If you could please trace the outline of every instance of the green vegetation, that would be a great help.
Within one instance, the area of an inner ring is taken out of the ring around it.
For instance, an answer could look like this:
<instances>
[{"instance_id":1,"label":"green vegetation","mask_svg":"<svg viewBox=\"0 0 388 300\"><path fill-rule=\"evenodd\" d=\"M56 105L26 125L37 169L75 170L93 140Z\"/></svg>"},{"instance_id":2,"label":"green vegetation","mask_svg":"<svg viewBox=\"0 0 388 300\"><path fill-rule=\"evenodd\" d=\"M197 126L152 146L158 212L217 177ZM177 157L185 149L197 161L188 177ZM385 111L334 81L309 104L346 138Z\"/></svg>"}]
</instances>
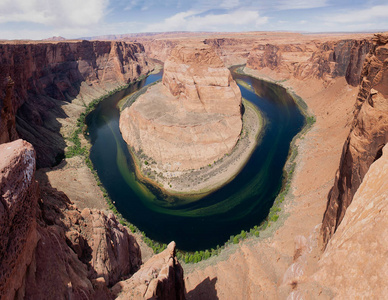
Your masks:
<instances>
[{"instance_id":1,"label":"green vegetation","mask_svg":"<svg viewBox=\"0 0 388 300\"><path fill-rule=\"evenodd\" d=\"M306 104L300 97L293 93L290 93L306 118L306 124L299 134L295 136L290 146L290 151L284 172L284 180L283 187L274 202L266 219L262 221L259 226L255 226L248 231L243 230L238 234L230 236L230 239L222 246L218 246L214 249L210 249L192 252L177 250L176 255L178 259L187 263L196 263L208 259L221 253L221 251L230 245L237 244L246 239L252 237L260 237L260 233L279 219L279 214L281 211L281 205L289 191L291 186L291 181L296 165L295 160L299 151L294 142L306 133L316 121L315 117L307 113L308 108ZM87 106L85 111L80 116L77 121L77 125L75 130L68 140L72 145L66 150L66 158L77 156L83 156L86 164L93 174L97 183L101 190L110 210L114 213L121 224L127 227L134 233L141 233L143 241L156 253L160 253L167 248L167 244L155 241L149 238L134 225L128 222L117 210L100 180L89 156L89 150L87 146L81 147L80 133L85 134L85 119L88 114L96 108L97 104L118 91L127 88L128 85L118 88L99 98L94 100ZM142 94L146 91L150 85L141 89L127 98L122 108L128 107ZM144 164L148 166L150 158L145 158ZM141 156L143 153L136 153ZM231 155L227 152L226 156ZM172 187L170 183L167 184Z\"/></svg>"},{"instance_id":2,"label":"green vegetation","mask_svg":"<svg viewBox=\"0 0 388 300\"><path fill-rule=\"evenodd\" d=\"M159 253L167 248L167 244L157 242L150 239L134 225L128 222L117 210L100 180L91 160L89 156L89 149L87 146L81 147L81 142L80 135L81 133L85 134L85 119L88 114L95 109L100 102L117 92L127 88L130 85L125 85L115 89L100 97L94 100L86 107L85 112L81 113L80 117L77 119L76 128L68 140L72 145L68 147L65 156L67 159L76 156L80 156L84 158L86 164L93 174L97 184L102 192L109 209L116 215L116 217L120 224L129 228L132 233L141 233L144 241L155 253ZM137 80L138 81L144 79L144 75ZM146 160L145 165L149 164Z\"/></svg>"}]
</instances>

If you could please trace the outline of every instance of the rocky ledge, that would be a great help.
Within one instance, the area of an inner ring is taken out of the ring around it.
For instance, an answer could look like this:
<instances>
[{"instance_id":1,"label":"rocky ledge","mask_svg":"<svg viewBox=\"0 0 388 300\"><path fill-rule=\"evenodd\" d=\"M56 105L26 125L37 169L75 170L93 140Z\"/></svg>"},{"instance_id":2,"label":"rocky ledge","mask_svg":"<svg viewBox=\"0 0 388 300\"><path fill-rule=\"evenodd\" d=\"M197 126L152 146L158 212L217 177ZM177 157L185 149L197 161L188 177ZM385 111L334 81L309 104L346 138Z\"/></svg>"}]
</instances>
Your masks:
<instances>
[{"instance_id":1,"label":"rocky ledge","mask_svg":"<svg viewBox=\"0 0 388 300\"><path fill-rule=\"evenodd\" d=\"M225 67L222 61L210 47L204 44L187 44L178 46L173 50L170 57L165 64L163 82L152 87L133 104L122 112L120 120L120 127L124 140L137 152L142 151L144 155L159 163L162 170L171 171L197 169L214 163L232 150L239 139L242 127L241 98L241 93L229 70Z\"/></svg>"},{"instance_id":2,"label":"rocky ledge","mask_svg":"<svg viewBox=\"0 0 388 300\"><path fill-rule=\"evenodd\" d=\"M336 175L334 185L329 194L327 208L323 218L322 233L325 246L338 227L345 215L345 213L371 164L382 156L382 149L388 140L388 72L387 68L388 54L388 37L385 35L376 35L373 39L373 48L367 56L364 65L361 75L361 82L354 112L354 118L351 130L347 139L344 145L339 168Z\"/></svg>"},{"instance_id":3,"label":"rocky ledge","mask_svg":"<svg viewBox=\"0 0 388 300\"><path fill-rule=\"evenodd\" d=\"M0 299L113 299L117 294L117 288L110 289L113 285L123 286L123 291L120 291L120 298L133 299L131 290L126 288L129 284L137 291L143 291L144 286L147 293L137 293L141 299L157 296L161 299L183 299L184 292L183 271L175 256L175 243L170 244L166 251L152 258L143 266L140 248L134 236L128 232L126 228L120 224L112 213L86 208L81 211L73 204L65 194L52 187L49 182L42 181L39 185L35 179L36 155L31 144L20 139L13 142L0 145L0 230Z\"/></svg>"}]
</instances>

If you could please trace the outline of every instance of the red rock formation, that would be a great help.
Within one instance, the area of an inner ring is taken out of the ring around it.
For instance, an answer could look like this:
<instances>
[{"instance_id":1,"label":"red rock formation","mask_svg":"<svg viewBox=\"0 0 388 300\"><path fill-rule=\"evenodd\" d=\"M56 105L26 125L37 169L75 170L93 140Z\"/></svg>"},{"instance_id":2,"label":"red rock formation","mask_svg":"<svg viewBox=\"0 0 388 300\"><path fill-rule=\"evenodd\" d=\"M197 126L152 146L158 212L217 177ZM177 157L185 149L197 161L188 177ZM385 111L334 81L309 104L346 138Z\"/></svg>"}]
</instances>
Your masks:
<instances>
[{"instance_id":1,"label":"red rock formation","mask_svg":"<svg viewBox=\"0 0 388 300\"><path fill-rule=\"evenodd\" d=\"M241 93L230 72L213 50L209 46L202 44L185 44L174 49L170 57L165 64L163 79L163 84L158 84L152 87L144 94L138 98L134 104L123 111L120 118L120 129L125 141L137 151L141 151L159 164L161 169L170 171L196 169L211 164L231 151L238 141L242 129L241 106Z\"/></svg>"},{"instance_id":2,"label":"red rock formation","mask_svg":"<svg viewBox=\"0 0 388 300\"><path fill-rule=\"evenodd\" d=\"M29 265L33 259L32 256L38 240L36 216L37 201L39 196L38 185L35 180L35 153L33 147L28 143L22 140L18 140L13 142L0 145L0 151L1 155L0 164L0 267L0 299L13 299L15 293L23 284L23 278Z\"/></svg>"},{"instance_id":3,"label":"red rock formation","mask_svg":"<svg viewBox=\"0 0 388 300\"><path fill-rule=\"evenodd\" d=\"M56 163L56 156L62 155L65 144L59 133L60 125L56 118L63 118L67 116L60 107L64 103L60 101L70 101L79 95L82 83L110 88L127 83L150 71L144 53L142 44L118 42L92 42L84 41L78 42L11 44L0 44L0 56L2 60L0 67L0 107L5 108L4 103L9 100L6 96L6 87L9 82L5 79L10 76L14 82L14 91L12 100L13 110L17 115L17 129L20 136L33 144L37 153L37 167L50 166ZM1 142L7 141L7 137L3 137L4 133L13 129L8 129L8 120L2 118L0 124Z\"/></svg>"},{"instance_id":4,"label":"red rock formation","mask_svg":"<svg viewBox=\"0 0 388 300\"><path fill-rule=\"evenodd\" d=\"M322 232L325 246L340 224L345 214L347 208L352 201L354 195L361 183L371 164L380 157L383 146L388 142L388 70L387 65L388 53L387 36L376 35L373 40L374 45L371 52L367 56L362 72L362 78L354 113L354 121L349 135L344 145L340 165L335 178L335 182L333 187L329 194L327 208L323 219Z\"/></svg>"},{"instance_id":5,"label":"red rock formation","mask_svg":"<svg viewBox=\"0 0 388 300\"><path fill-rule=\"evenodd\" d=\"M42 184L42 199L40 205L40 215L38 219L38 233L40 238L34 254L34 259L30 268L34 272L27 272L24 286L18 292L28 298L39 299L44 298L48 289L54 299L65 299L69 293L77 299L85 295L92 298L96 294L103 293L110 295L108 288L123 278L127 278L139 269L141 262L141 256L139 247L135 239L116 219L113 214L106 215L100 211L96 210L85 209L81 212L71 204L65 194L54 190L48 184Z\"/></svg>"},{"instance_id":6,"label":"red rock formation","mask_svg":"<svg viewBox=\"0 0 388 300\"><path fill-rule=\"evenodd\" d=\"M85 209L82 213L72 205L66 195L53 189L50 185L43 182L40 194L35 179L35 152L30 144L21 140L0 145L0 190L1 194L0 209L0 299L26 298L31 299L45 299L49 294L52 299L84 299L85 296L91 298L100 294L111 295L107 287L113 285L123 278L127 278L139 269L141 262L140 249L135 239L116 219L113 214L106 215L100 211Z\"/></svg>"},{"instance_id":7,"label":"red rock formation","mask_svg":"<svg viewBox=\"0 0 388 300\"><path fill-rule=\"evenodd\" d=\"M176 300L185 299L184 293L185 291L183 277L183 270L175 256L175 242L171 242L168 246L166 250L148 260L134 276L127 280L120 282L113 287L112 291L116 299L155 299Z\"/></svg>"},{"instance_id":8,"label":"red rock formation","mask_svg":"<svg viewBox=\"0 0 388 300\"><path fill-rule=\"evenodd\" d=\"M140 39L140 42L144 45L145 53L146 53L148 57L164 62L166 61L171 54L171 51L178 45L179 41L175 40L162 40L154 39L150 40L146 39L144 40Z\"/></svg>"},{"instance_id":9,"label":"red rock formation","mask_svg":"<svg viewBox=\"0 0 388 300\"><path fill-rule=\"evenodd\" d=\"M0 144L12 141L17 139L18 137L16 130L15 112L12 101L13 97L14 87L14 82L11 77L6 77L2 85L5 87L5 96L2 103L0 100Z\"/></svg>"},{"instance_id":10,"label":"red rock formation","mask_svg":"<svg viewBox=\"0 0 388 300\"><path fill-rule=\"evenodd\" d=\"M288 77L295 77L304 80L310 78L318 78L328 82L333 78L338 77L345 76L348 83L354 86L358 86L363 63L366 55L371 47L370 41L364 40L344 40L336 42L326 42L322 44L312 41L305 44L297 44L275 45L270 44L262 45L258 45L252 49L247 61L247 67L259 70L264 68L268 68L279 73L288 74Z\"/></svg>"},{"instance_id":11,"label":"red rock formation","mask_svg":"<svg viewBox=\"0 0 388 300\"><path fill-rule=\"evenodd\" d=\"M388 146L384 146L382 157L371 165L353 198L340 225L330 240L319 262L319 270L313 277L314 281L318 282L320 286L324 286L324 291L332 298L334 294L336 299L355 299L359 297L367 299L386 299L386 292L388 276L386 252L388 248L388 154ZM316 295L310 298L318 298Z\"/></svg>"},{"instance_id":12,"label":"red rock formation","mask_svg":"<svg viewBox=\"0 0 388 300\"><path fill-rule=\"evenodd\" d=\"M253 38L209 38L204 40L204 43L209 45L215 50L217 54L222 60L226 66L245 64L249 55L249 53L252 47L258 41Z\"/></svg>"}]
</instances>

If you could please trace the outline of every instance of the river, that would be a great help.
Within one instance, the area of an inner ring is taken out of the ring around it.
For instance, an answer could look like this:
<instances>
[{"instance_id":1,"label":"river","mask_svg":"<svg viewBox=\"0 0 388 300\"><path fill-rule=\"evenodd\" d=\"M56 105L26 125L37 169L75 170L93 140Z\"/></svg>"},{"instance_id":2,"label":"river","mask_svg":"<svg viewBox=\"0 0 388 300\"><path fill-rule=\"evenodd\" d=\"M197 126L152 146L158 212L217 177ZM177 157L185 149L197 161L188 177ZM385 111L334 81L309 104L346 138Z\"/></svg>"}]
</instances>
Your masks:
<instances>
[{"instance_id":1,"label":"river","mask_svg":"<svg viewBox=\"0 0 388 300\"><path fill-rule=\"evenodd\" d=\"M157 241L166 243L175 240L178 249L192 251L213 248L226 242L231 236L260 224L266 217L281 187L283 178L283 169L288 155L290 144L293 138L303 127L305 120L291 96L281 86L236 73L232 68L232 74L235 79L245 82L240 87L243 97L257 106L267 120L265 131L260 142L246 165L232 181L218 190L194 202L183 199L167 197L151 186L147 186L138 181L134 173L133 161L119 130L119 110L116 105L124 97L147 85L160 79L163 73L154 74L122 91L118 92L100 103L87 117L86 121L92 145L90 157L102 182L119 212L130 222L146 233L148 237ZM250 86L249 90L243 86Z\"/></svg>"}]
</instances>

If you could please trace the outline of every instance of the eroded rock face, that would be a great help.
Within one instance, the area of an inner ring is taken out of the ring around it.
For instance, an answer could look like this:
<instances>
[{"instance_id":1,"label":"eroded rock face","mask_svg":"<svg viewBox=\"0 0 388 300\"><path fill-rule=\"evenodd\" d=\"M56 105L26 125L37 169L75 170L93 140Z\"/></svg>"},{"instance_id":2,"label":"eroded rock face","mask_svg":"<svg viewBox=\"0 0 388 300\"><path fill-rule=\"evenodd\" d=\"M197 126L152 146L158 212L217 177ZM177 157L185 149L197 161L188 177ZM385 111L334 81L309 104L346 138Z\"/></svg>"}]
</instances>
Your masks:
<instances>
[{"instance_id":1,"label":"eroded rock face","mask_svg":"<svg viewBox=\"0 0 388 300\"><path fill-rule=\"evenodd\" d=\"M355 86L359 84L360 76L365 57L372 45L368 40L352 40L335 41L322 43L311 41L304 44L296 44L276 45L268 44L255 46L250 53L247 62L247 67L259 70L264 68L268 68L277 72L300 79L317 78L329 82L332 78L344 76L350 85Z\"/></svg>"},{"instance_id":2,"label":"eroded rock face","mask_svg":"<svg viewBox=\"0 0 388 300\"><path fill-rule=\"evenodd\" d=\"M380 157L383 146L388 142L388 70L387 65L388 53L387 36L377 35L373 38L374 45L372 51L367 55L362 74L362 78L355 108L354 115L354 121L349 135L344 145L339 169L337 172L334 185L329 194L327 208L323 219L322 232L325 246L338 227L344 217L345 213L370 166L373 162Z\"/></svg>"},{"instance_id":3,"label":"eroded rock face","mask_svg":"<svg viewBox=\"0 0 388 300\"><path fill-rule=\"evenodd\" d=\"M108 287L113 285L123 278L127 278L138 270L141 264L141 256L139 247L135 239L116 219L113 214L106 215L100 211L86 209L81 212L70 202L66 195L52 188L48 183L42 182L40 189L35 179L35 152L31 144L22 140L0 144L0 191L1 195L0 208L0 299L46 299L48 294L52 299L81 299L104 295L109 298L110 294Z\"/></svg>"},{"instance_id":4,"label":"eroded rock face","mask_svg":"<svg viewBox=\"0 0 388 300\"><path fill-rule=\"evenodd\" d=\"M14 86L14 82L11 77L6 77L2 85L5 87L5 94L4 98L2 102L0 100L0 144L12 141L17 139L18 135L16 131L16 125L15 114L12 101L13 99Z\"/></svg>"},{"instance_id":5,"label":"eroded rock face","mask_svg":"<svg viewBox=\"0 0 388 300\"><path fill-rule=\"evenodd\" d=\"M129 279L118 283L112 288L112 292L117 299L164 299L168 300L185 299L184 294L185 291L183 277L183 270L175 256L175 242L171 242L165 250L159 254L154 256L143 265L140 270Z\"/></svg>"},{"instance_id":6,"label":"eroded rock face","mask_svg":"<svg viewBox=\"0 0 388 300\"><path fill-rule=\"evenodd\" d=\"M74 214L75 220L72 220L72 230L67 232L66 236L71 243L71 247L77 252L79 257L83 258L88 251L87 246L90 247L92 259L90 261L91 267L90 278L94 278L103 277L105 281L108 285L113 285L123 277L127 276L136 272L139 268L141 264L141 255L139 246L133 236L129 234L125 228L116 220L115 216L111 213L107 216L100 211L94 210L84 209L80 215Z\"/></svg>"},{"instance_id":7,"label":"eroded rock face","mask_svg":"<svg viewBox=\"0 0 388 300\"><path fill-rule=\"evenodd\" d=\"M81 212L71 203L65 194L52 189L49 185L43 184L41 188L42 192L42 201L40 205L41 213L38 230L41 238L36 249L34 264L38 270L27 274L24 293L34 298L43 298L46 289L51 290L56 299L65 299L69 293L77 299L83 294L93 298L95 294L103 293L109 296L108 288L122 279L130 276L139 269L141 262L141 256L139 247L134 237L118 222L113 214L108 215L98 210L85 209Z\"/></svg>"},{"instance_id":8,"label":"eroded rock face","mask_svg":"<svg viewBox=\"0 0 388 300\"><path fill-rule=\"evenodd\" d=\"M68 117L60 107L66 102L70 102L76 97L80 95L82 85L98 87L109 90L129 82L148 72L150 68L146 59L143 46L137 43L111 42L94 41L94 42L84 41L80 42L40 43L28 43L0 44L0 56L2 60L0 67L0 107L1 111L0 132L0 142L7 142L15 138L14 119L9 117L17 113L16 127L19 136L33 144L37 154L37 167L53 166L62 157L66 144L59 132L62 125L58 120ZM13 92L10 89L10 84L13 80L14 84ZM9 115L10 110L14 112Z\"/></svg>"},{"instance_id":9,"label":"eroded rock face","mask_svg":"<svg viewBox=\"0 0 388 300\"><path fill-rule=\"evenodd\" d=\"M36 161L34 148L28 143L19 139L13 142L0 145L0 151L1 155L0 162L0 253L0 299L10 299L14 297L16 290L22 286L23 282L23 276L32 260L34 250L38 241L36 216L38 199L39 195L38 186L34 178Z\"/></svg>"},{"instance_id":10,"label":"eroded rock face","mask_svg":"<svg viewBox=\"0 0 388 300\"><path fill-rule=\"evenodd\" d=\"M225 67L220 59L209 46L202 44L190 44L176 47L165 64L163 84L158 84L148 89L147 93L139 97L134 104L124 110L120 119L120 127L124 140L137 151L141 151L162 165L164 170L181 170L196 169L212 163L231 151L239 139L242 127L241 110L241 93L229 70Z\"/></svg>"},{"instance_id":11,"label":"eroded rock face","mask_svg":"<svg viewBox=\"0 0 388 300\"><path fill-rule=\"evenodd\" d=\"M312 277L320 284L329 288L336 299L354 299L359 297L371 299L378 299L385 298L387 293L388 267L385 253L388 247L388 154L388 146L385 146L381 157L371 165L353 198L340 225L329 242L320 262L320 270Z\"/></svg>"}]
</instances>

